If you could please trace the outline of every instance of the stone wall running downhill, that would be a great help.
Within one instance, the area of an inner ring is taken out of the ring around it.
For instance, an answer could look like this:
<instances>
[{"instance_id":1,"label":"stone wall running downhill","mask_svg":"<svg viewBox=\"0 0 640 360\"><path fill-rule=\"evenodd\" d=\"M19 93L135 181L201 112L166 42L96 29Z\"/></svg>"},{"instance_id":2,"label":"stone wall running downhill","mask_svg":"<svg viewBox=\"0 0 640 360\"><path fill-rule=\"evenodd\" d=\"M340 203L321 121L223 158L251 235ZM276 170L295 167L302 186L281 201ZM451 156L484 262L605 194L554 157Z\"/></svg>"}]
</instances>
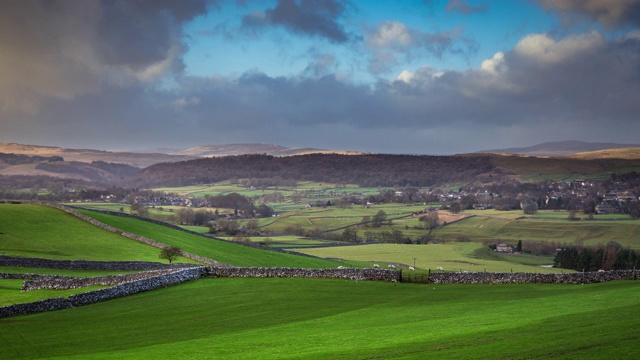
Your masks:
<instances>
[{"instance_id":1,"label":"stone wall running downhill","mask_svg":"<svg viewBox=\"0 0 640 360\"><path fill-rule=\"evenodd\" d=\"M38 301L29 303L17 304L9 306L0 307L0 318L12 317L14 316L25 315L49 311L71 308L72 304L66 299L61 297L59 298L55 298Z\"/></svg>"},{"instance_id":2,"label":"stone wall running downhill","mask_svg":"<svg viewBox=\"0 0 640 360\"><path fill-rule=\"evenodd\" d=\"M84 287L100 285L101 286L113 286L164 275L172 274L182 269L169 269L167 270L156 270L140 272L131 274L117 275L112 275L83 278L51 275L42 275L37 278L30 279L24 282L22 287L22 291L26 291L44 289L53 289L58 290L84 288Z\"/></svg>"},{"instance_id":3,"label":"stone wall running downhill","mask_svg":"<svg viewBox=\"0 0 640 360\"><path fill-rule=\"evenodd\" d=\"M50 299L29 303L0 307L0 318L37 313L47 311L57 310L86 305L116 298L123 297L141 292L169 286L200 278L207 273L206 267L198 267L196 268L191 268L175 270L168 274L157 275L124 283L110 288L97 290L75 295L71 295L68 299L60 298Z\"/></svg>"},{"instance_id":4,"label":"stone wall running downhill","mask_svg":"<svg viewBox=\"0 0 640 360\"><path fill-rule=\"evenodd\" d=\"M124 231L103 223L81 213L69 207L57 203L47 202L24 202L53 207L66 212L85 221L103 229L120 235L161 249L168 248L169 245L135 234ZM231 266L205 257L185 252L182 252L181 256L194 260L210 265L217 266ZM110 213L114 212L97 211L97 212Z\"/></svg>"},{"instance_id":5,"label":"stone wall running downhill","mask_svg":"<svg viewBox=\"0 0 640 360\"><path fill-rule=\"evenodd\" d=\"M170 274L156 276L123 284L113 287L70 296L69 300L74 307L86 305L116 298L123 297L142 292L170 286L201 278L207 272L205 267L193 268L177 271Z\"/></svg>"}]
</instances>

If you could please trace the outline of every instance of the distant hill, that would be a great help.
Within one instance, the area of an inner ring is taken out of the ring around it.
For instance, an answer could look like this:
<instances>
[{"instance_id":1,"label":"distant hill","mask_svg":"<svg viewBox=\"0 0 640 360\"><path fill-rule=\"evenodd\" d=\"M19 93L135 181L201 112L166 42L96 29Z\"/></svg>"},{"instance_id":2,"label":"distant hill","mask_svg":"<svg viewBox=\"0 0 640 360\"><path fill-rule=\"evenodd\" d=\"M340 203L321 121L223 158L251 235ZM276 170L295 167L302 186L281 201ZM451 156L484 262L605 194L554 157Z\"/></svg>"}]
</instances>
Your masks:
<instances>
[{"instance_id":1,"label":"distant hill","mask_svg":"<svg viewBox=\"0 0 640 360\"><path fill-rule=\"evenodd\" d=\"M193 156L156 153L118 152L107 151L88 149L68 149L57 147L18 144L14 143L0 143L0 153L29 155L30 156L60 156L66 161L72 161L88 163L95 161L100 161L124 164L140 168L147 167L156 163L182 161L196 158Z\"/></svg>"},{"instance_id":2,"label":"distant hill","mask_svg":"<svg viewBox=\"0 0 640 360\"><path fill-rule=\"evenodd\" d=\"M355 155L366 154L366 152L334 150L326 150L310 148L290 148L269 144L230 144L201 146L183 150L163 148L137 151L108 151L89 149L68 149L57 147L19 144L15 143L0 143L0 176L46 176L62 179L73 179L92 182L103 182L114 181L131 175L138 169L145 168L160 163L171 163L202 158L219 157L250 154L263 154L280 157L308 154L332 154ZM17 160L3 154L13 154L25 157ZM120 167L108 164L121 164L125 167Z\"/></svg>"},{"instance_id":3,"label":"distant hill","mask_svg":"<svg viewBox=\"0 0 640 360\"><path fill-rule=\"evenodd\" d=\"M177 155L183 155L197 157L214 157L253 154L264 154L274 156L288 156L310 154L333 154L358 155L367 154L367 152L359 151L335 150L327 150L311 148L289 148L272 144L222 144L218 145L207 145L195 147L184 150L171 153Z\"/></svg>"},{"instance_id":4,"label":"distant hill","mask_svg":"<svg viewBox=\"0 0 640 360\"><path fill-rule=\"evenodd\" d=\"M640 147L640 144L599 143L576 141L562 141L558 142L547 142L533 146L517 148L498 149L481 151L483 153L518 154L519 155L543 157L556 156L570 156L579 153L592 152L611 149L632 148Z\"/></svg>"},{"instance_id":5,"label":"distant hill","mask_svg":"<svg viewBox=\"0 0 640 360\"><path fill-rule=\"evenodd\" d=\"M574 154L570 156L571 158L582 159L603 159L607 158L624 159L640 159L640 147L626 147L628 148L610 149L587 152L582 152Z\"/></svg>"}]
</instances>

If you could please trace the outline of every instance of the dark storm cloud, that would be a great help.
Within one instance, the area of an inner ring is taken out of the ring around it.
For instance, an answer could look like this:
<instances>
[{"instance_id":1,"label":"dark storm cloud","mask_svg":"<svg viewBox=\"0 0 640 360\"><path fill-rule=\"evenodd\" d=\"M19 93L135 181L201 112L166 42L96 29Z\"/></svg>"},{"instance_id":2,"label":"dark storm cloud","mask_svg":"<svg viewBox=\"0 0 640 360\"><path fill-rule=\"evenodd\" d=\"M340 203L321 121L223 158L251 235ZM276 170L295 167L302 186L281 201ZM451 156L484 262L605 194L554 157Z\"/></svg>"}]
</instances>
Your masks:
<instances>
[{"instance_id":1,"label":"dark storm cloud","mask_svg":"<svg viewBox=\"0 0 640 360\"><path fill-rule=\"evenodd\" d=\"M180 42L181 30L181 24L190 20L197 15L205 12L206 8L204 1L192 0L173 1L169 0L155 0L151 1L137 0L102 0L101 5L101 15L97 25L96 37L100 40L96 45L99 56L109 65L126 65L136 69L161 61L169 56L172 47Z\"/></svg>"},{"instance_id":2,"label":"dark storm cloud","mask_svg":"<svg viewBox=\"0 0 640 360\"><path fill-rule=\"evenodd\" d=\"M338 19L344 15L350 3L340 0L279 0L275 7L253 13L245 16L242 21L244 27L249 28L256 28L274 25L283 27L294 32L307 35L324 37L333 42L338 43L346 42L349 38Z\"/></svg>"},{"instance_id":3,"label":"dark storm cloud","mask_svg":"<svg viewBox=\"0 0 640 360\"><path fill-rule=\"evenodd\" d=\"M170 71L178 71L182 68L181 55L185 48L181 41L183 23L205 11L205 2L196 0L180 1L113 0L109 1L91 0L81 1L47 0L8 0L0 2L0 92L0 109L13 112L36 112L42 98L72 99L85 93L97 91L105 84L118 84L123 86L136 82L153 80Z\"/></svg>"},{"instance_id":4,"label":"dark storm cloud","mask_svg":"<svg viewBox=\"0 0 640 360\"><path fill-rule=\"evenodd\" d=\"M599 22L609 27L613 27L625 25L640 26L640 0L539 0L544 8L554 10L564 15L571 14L578 14L586 16Z\"/></svg>"}]
</instances>

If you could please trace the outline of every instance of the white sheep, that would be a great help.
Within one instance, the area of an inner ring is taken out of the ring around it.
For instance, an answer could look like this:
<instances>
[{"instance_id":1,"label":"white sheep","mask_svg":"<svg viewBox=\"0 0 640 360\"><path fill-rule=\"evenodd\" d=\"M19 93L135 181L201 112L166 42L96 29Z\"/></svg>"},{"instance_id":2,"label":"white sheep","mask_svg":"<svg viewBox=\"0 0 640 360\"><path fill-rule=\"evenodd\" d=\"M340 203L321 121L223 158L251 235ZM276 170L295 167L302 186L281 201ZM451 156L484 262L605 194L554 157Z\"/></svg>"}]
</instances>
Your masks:
<instances>
[{"instance_id":1,"label":"white sheep","mask_svg":"<svg viewBox=\"0 0 640 360\"><path fill-rule=\"evenodd\" d=\"M393 264L389 264L388 267L392 269L395 269L397 267Z\"/></svg>"},{"instance_id":2,"label":"white sheep","mask_svg":"<svg viewBox=\"0 0 640 360\"><path fill-rule=\"evenodd\" d=\"M439 266L438 265L437 270L442 271L444 270L443 267Z\"/></svg>"},{"instance_id":3,"label":"white sheep","mask_svg":"<svg viewBox=\"0 0 640 360\"><path fill-rule=\"evenodd\" d=\"M373 264L373 268L376 268L377 269L381 267L377 264Z\"/></svg>"},{"instance_id":4,"label":"white sheep","mask_svg":"<svg viewBox=\"0 0 640 360\"><path fill-rule=\"evenodd\" d=\"M415 271L415 267L411 266L409 266L409 270L414 271Z\"/></svg>"}]
</instances>

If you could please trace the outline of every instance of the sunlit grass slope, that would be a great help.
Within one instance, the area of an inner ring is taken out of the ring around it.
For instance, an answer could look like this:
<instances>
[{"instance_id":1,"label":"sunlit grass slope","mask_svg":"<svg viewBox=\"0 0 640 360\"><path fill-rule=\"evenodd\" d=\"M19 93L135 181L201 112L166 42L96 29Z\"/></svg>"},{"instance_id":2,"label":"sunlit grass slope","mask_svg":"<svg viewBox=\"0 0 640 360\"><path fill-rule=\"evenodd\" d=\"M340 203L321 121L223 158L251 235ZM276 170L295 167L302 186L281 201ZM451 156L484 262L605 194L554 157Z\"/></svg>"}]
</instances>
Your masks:
<instances>
[{"instance_id":1,"label":"sunlit grass slope","mask_svg":"<svg viewBox=\"0 0 640 360\"><path fill-rule=\"evenodd\" d=\"M633 359L640 357L640 334L635 330L639 327L640 282L629 281L580 286L544 285L459 285L439 286L310 279L206 279L80 308L0 320L0 345L3 359L52 358L130 359L151 358L211 359L565 359Z\"/></svg>"},{"instance_id":2,"label":"sunlit grass slope","mask_svg":"<svg viewBox=\"0 0 640 360\"><path fill-rule=\"evenodd\" d=\"M99 228L60 210L45 206L25 204L0 204L0 254L21 257L34 257L51 259L72 260L127 261L132 260L162 262L159 258L159 249ZM180 257L177 262L195 262L188 259Z\"/></svg>"},{"instance_id":3,"label":"sunlit grass slope","mask_svg":"<svg viewBox=\"0 0 640 360\"><path fill-rule=\"evenodd\" d=\"M529 258L512 255L498 255L488 251L481 251L486 247L478 243L448 243L447 244L419 245L387 244L376 244L360 246L296 249L300 252L316 256L328 258L338 258L351 261L390 263L396 263L413 266L415 259L415 264L418 269L429 269L434 270L441 266L445 271L495 272L530 272L541 273L560 272L562 269L546 268L541 267L540 260L546 260L546 264L552 264L552 258Z\"/></svg>"},{"instance_id":4,"label":"sunlit grass slope","mask_svg":"<svg viewBox=\"0 0 640 360\"><path fill-rule=\"evenodd\" d=\"M277 267L330 268L339 266L336 262L296 255L259 249L213 239L206 238L172 229L167 227L131 218L97 213L89 211L82 211L83 213L111 226L149 238L172 246L176 246L184 251L202 256L227 264L236 266Z\"/></svg>"},{"instance_id":5,"label":"sunlit grass slope","mask_svg":"<svg viewBox=\"0 0 640 360\"><path fill-rule=\"evenodd\" d=\"M460 236L467 236L473 241L509 241L515 244L518 240L527 241L552 241L569 244L573 244L577 241L582 242L588 246L603 245L610 241L615 241L625 246L630 246L635 249L640 249L640 221L634 220L571 221L560 219L538 219L534 218L518 219L509 219L477 216L459 221L434 231L435 236L445 238L454 239Z\"/></svg>"}]
</instances>

